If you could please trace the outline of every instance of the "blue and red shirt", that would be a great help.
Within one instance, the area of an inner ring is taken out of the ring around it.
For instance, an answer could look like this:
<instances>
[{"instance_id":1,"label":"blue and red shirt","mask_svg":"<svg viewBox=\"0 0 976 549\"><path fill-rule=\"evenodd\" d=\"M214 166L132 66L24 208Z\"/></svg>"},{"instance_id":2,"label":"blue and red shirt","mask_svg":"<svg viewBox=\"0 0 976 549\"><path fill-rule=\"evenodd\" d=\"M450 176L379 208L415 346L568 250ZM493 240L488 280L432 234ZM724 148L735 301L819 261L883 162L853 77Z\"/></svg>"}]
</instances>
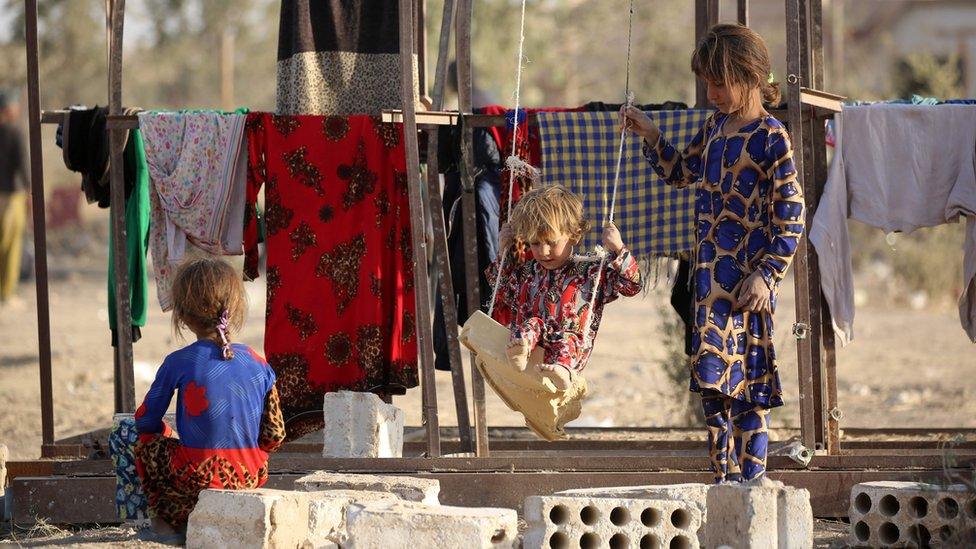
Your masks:
<instances>
[{"instance_id":1,"label":"blue and red shirt","mask_svg":"<svg viewBox=\"0 0 976 549\"><path fill-rule=\"evenodd\" d=\"M137 429L143 442L159 435L168 435L171 431L162 419L171 402L173 393L177 392L176 422L181 446L174 457L173 467L181 468L186 465L199 464L214 456L222 457L240 466L239 474L255 474L266 465L268 454L259 444L265 402L275 383L275 374L265 360L246 345L233 343L234 359L223 360L221 347L210 340L200 340L167 356L144 400L135 415Z\"/></svg>"}]
</instances>

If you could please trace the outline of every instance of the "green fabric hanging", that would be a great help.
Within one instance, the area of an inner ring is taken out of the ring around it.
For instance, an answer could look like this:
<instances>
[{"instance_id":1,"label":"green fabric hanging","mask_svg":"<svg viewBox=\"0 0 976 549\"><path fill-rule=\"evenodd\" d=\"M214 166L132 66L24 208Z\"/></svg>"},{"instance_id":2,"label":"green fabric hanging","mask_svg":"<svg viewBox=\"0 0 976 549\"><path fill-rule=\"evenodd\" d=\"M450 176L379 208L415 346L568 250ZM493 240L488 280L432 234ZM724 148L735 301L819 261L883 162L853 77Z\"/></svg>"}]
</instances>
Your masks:
<instances>
[{"instance_id":1,"label":"green fabric hanging","mask_svg":"<svg viewBox=\"0 0 976 549\"><path fill-rule=\"evenodd\" d=\"M149 187L149 175L143 143L143 139L139 130L130 130L129 136L124 153L124 161L134 167L135 181L131 194L126 201L125 221L126 225L126 244L132 326L142 327L146 325L149 296L148 275L146 260L148 245L150 210ZM113 237L110 223L109 259L108 270L108 305L109 325L114 333L116 329L115 276L113 258Z\"/></svg>"}]
</instances>

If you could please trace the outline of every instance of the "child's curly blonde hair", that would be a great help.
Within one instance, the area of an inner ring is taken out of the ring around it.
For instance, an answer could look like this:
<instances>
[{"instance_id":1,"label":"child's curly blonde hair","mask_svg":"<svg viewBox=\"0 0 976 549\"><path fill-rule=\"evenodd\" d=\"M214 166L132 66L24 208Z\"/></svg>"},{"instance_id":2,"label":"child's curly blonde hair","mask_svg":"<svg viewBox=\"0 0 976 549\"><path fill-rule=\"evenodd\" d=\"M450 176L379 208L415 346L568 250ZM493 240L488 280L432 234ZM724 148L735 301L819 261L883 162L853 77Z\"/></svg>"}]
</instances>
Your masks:
<instances>
[{"instance_id":1,"label":"child's curly blonde hair","mask_svg":"<svg viewBox=\"0 0 976 549\"><path fill-rule=\"evenodd\" d=\"M232 331L237 332L242 328L246 314L247 300L241 277L229 264L216 257L207 257L189 260L179 267L175 276L171 291L173 307L172 320L174 331L180 336L183 327L187 327L196 334L219 339L222 344L225 359L232 359L234 355L230 344Z\"/></svg>"},{"instance_id":2,"label":"child's curly blonde hair","mask_svg":"<svg viewBox=\"0 0 976 549\"><path fill-rule=\"evenodd\" d=\"M557 184L534 189L522 197L514 208L510 222L515 238L528 243L559 235L566 235L574 242L578 242L590 228L589 222L584 218L582 201L579 197L563 186Z\"/></svg>"}]
</instances>

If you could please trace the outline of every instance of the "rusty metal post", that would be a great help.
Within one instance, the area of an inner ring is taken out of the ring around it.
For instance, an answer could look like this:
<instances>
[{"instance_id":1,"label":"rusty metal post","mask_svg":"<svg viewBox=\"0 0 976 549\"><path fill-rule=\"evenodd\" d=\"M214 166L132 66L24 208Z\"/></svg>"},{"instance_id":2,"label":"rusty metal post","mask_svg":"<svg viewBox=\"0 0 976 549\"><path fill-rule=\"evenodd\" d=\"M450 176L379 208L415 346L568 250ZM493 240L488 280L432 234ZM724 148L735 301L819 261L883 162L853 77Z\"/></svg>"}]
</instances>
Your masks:
<instances>
[{"instance_id":1,"label":"rusty metal post","mask_svg":"<svg viewBox=\"0 0 976 549\"><path fill-rule=\"evenodd\" d=\"M472 113L471 31L473 8L472 0L458 0L459 4L456 19L456 48L459 110L462 114L462 139L461 143L462 161L461 171L462 185L462 194L461 201L463 226L465 262L465 271L467 284L466 295L469 313L480 309L481 300L479 282L481 276L477 255L477 233L474 171L473 132L471 124L464 122L463 115ZM472 353L472 396L474 407L476 453L477 457L487 457L489 453L484 380L479 370L474 364L474 357Z\"/></svg>"},{"instance_id":2,"label":"rusty metal post","mask_svg":"<svg viewBox=\"0 0 976 549\"><path fill-rule=\"evenodd\" d=\"M475 451L472 439L462 358L458 335L458 319L448 249L438 166L438 126L427 132L428 139L427 160L427 186L428 202L434 236L433 245L449 355L459 436L463 453ZM432 100L432 109L438 111L442 108L446 78L449 47L455 9L455 0L445 0Z\"/></svg>"},{"instance_id":3,"label":"rusty metal post","mask_svg":"<svg viewBox=\"0 0 976 549\"><path fill-rule=\"evenodd\" d=\"M695 0L695 41L696 45L705 35L710 27L717 23L719 19L719 0ZM696 79L696 108L708 108L706 85L701 79Z\"/></svg>"},{"instance_id":4,"label":"rusty metal post","mask_svg":"<svg viewBox=\"0 0 976 549\"><path fill-rule=\"evenodd\" d=\"M828 454L835 455L840 453L840 427L841 413L838 405L837 394L835 339L829 309L822 294L819 263L815 262L817 268L811 279L811 303L820 310L820 329L822 360L822 393L821 404L825 425L823 441ZM813 87L822 90L825 86L825 77L823 35L823 0L806 0L809 2L810 26L809 32L811 52L810 59ZM818 204L823 191L828 171L825 137L826 132L823 119L814 119L812 127L811 138L814 145L814 194Z\"/></svg>"},{"instance_id":5,"label":"rusty metal post","mask_svg":"<svg viewBox=\"0 0 976 549\"><path fill-rule=\"evenodd\" d=\"M406 152L406 164L413 250L414 284L417 322L416 331L419 364L422 375L423 417L427 432L428 454L431 458L440 456L441 451L432 343L432 325L427 264L427 246L424 233L423 202L421 191L419 149L416 116L417 91L413 87L415 68L413 60L414 42L414 13L412 0L399 0L399 23L403 112L403 130Z\"/></svg>"},{"instance_id":6,"label":"rusty metal post","mask_svg":"<svg viewBox=\"0 0 976 549\"><path fill-rule=\"evenodd\" d=\"M737 20L740 25L748 26L749 22L749 0L737 0Z\"/></svg>"},{"instance_id":7,"label":"rusty metal post","mask_svg":"<svg viewBox=\"0 0 976 549\"><path fill-rule=\"evenodd\" d=\"M115 384L118 397L116 412L135 412L135 404L130 299L130 283L128 273L125 214L124 163L125 129L109 128L110 152L110 181L113 264L116 277L114 290L116 299L117 367ZM112 0L110 18L111 23L109 61L109 115L122 115L122 61L125 0Z\"/></svg>"},{"instance_id":8,"label":"rusty metal post","mask_svg":"<svg viewBox=\"0 0 976 549\"><path fill-rule=\"evenodd\" d=\"M415 51L418 57L418 71L419 93L421 101L426 105L432 105L432 99L428 94L428 82L429 78L428 63L428 43L426 29L427 0L414 0L415 6L415 26L416 30L415 41Z\"/></svg>"},{"instance_id":9,"label":"rusty metal post","mask_svg":"<svg viewBox=\"0 0 976 549\"><path fill-rule=\"evenodd\" d=\"M30 199L32 210L34 237L39 364L42 432L42 457L48 457L46 450L54 445L54 419L52 379L51 343L47 257L43 168L40 124L41 120L39 92L39 62L37 8L37 0L25 0L25 31L27 60L30 175L31 182Z\"/></svg>"},{"instance_id":10,"label":"rusty metal post","mask_svg":"<svg viewBox=\"0 0 976 549\"><path fill-rule=\"evenodd\" d=\"M788 121L794 153L794 162L799 183L806 192L808 188L804 168L804 137L801 98L801 86L803 85L801 27L807 20L801 10L801 0L786 0L787 70L786 83L787 87ZM814 384L813 370L814 366L812 342L805 334L805 330L797 330L799 400L801 439L803 445L812 450L816 447L814 392L818 389ZM811 319L810 302L810 265L807 238L802 238L798 247L794 261L794 270L796 305L796 320L799 325L810 326Z\"/></svg>"}]
</instances>

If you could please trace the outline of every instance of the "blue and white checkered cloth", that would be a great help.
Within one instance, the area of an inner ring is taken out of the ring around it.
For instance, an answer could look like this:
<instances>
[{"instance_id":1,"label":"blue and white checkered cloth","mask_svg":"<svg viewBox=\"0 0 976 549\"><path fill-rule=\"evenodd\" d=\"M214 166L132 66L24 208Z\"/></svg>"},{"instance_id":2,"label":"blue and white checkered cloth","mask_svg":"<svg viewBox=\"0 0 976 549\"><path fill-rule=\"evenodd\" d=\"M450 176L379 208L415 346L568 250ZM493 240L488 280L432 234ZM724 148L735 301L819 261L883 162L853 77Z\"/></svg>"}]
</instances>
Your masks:
<instances>
[{"instance_id":1,"label":"blue and white checkered cloth","mask_svg":"<svg viewBox=\"0 0 976 549\"><path fill-rule=\"evenodd\" d=\"M602 226L608 213L619 146L619 114L615 112L542 112L537 115L540 133L543 184L562 184L582 197L586 216L594 227L584 238L583 248L590 249L601 241ZM628 132L626 139L616 200L615 221L628 248L639 258L674 255L694 248L694 191L692 187L677 189L663 182L642 156L640 139ZM711 111L707 110L678 110L647 112L662 131L663 135L679 150L683 150L701 128Z\"/></svg>"}]
</instances>

